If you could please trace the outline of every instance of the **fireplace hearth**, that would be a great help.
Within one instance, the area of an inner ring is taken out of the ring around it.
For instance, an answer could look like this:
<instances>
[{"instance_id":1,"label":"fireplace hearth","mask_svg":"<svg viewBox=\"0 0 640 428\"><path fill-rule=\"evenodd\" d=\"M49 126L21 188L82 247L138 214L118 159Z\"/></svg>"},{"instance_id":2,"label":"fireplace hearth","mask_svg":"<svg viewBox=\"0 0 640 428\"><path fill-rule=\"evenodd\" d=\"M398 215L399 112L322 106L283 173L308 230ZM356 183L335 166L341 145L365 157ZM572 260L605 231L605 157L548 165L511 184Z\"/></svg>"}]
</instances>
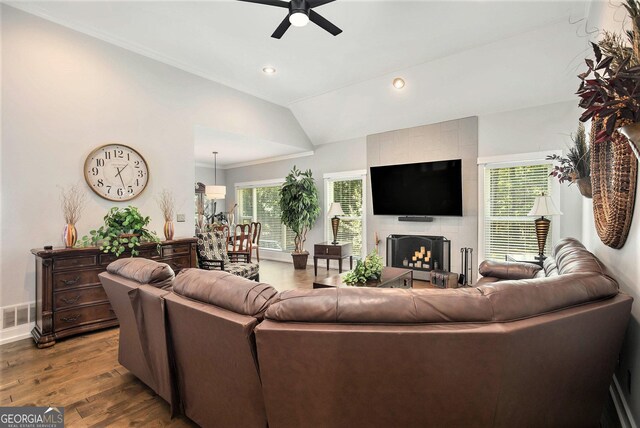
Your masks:
<instances>
[{"instance_id":1,"label":"fireplace hearth","mask_svg":"<svg viewBox=\"0 0 640 428\"><path fill-rule=\"evenodd\" d=\"M393 234L387 237L387 266L409 269L414 270L414 278L422 280L429 280L431 270L440 270L451 271L450 260L451 255L450 250L450 241L442 236L406 235Z\"/></svg>"}]
</instances>

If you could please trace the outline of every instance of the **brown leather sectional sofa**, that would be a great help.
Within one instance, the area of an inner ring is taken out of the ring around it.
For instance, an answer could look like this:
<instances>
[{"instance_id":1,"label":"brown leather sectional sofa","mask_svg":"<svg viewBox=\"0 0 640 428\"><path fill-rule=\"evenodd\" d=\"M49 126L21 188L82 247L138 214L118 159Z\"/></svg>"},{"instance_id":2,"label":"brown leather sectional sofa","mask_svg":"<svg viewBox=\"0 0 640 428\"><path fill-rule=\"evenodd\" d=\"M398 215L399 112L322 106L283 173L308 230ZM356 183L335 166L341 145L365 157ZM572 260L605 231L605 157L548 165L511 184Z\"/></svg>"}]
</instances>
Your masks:
<instances>
[{"instance_id":1,"label":"brown leather sectional sofa","mask_svg":"<svg viewBox=\"0 0 640 428\"><path fill-rule=\"evenodd\" d=\"M632 298L618 292L618 286L598 260L576 240L562 240L542 269L534 265L485 262L479 268L484 277L473 288L412 290L390 289L344 289L294 290L278 293L270 286L219 272L185 270L174 279L172 292L149 284L159 280L152 274L138 275L137 282L130 278L133 270L164 272L147 260L118 260L101 277L121 324L120 362L174 406L203 427L514 427L597 427L630 313Z\"/></svg>"}]
</instances>

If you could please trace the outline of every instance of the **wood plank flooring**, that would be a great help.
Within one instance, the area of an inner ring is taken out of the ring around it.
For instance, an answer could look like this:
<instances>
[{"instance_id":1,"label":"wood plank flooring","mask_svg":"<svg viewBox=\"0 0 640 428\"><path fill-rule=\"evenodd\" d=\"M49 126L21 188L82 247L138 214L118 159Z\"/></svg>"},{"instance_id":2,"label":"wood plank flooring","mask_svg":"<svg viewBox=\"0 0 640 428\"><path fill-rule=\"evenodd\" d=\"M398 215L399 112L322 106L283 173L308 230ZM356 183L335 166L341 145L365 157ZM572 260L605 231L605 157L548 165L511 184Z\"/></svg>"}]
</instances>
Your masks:
<instances>
[{"instance_id":1,"label":"wood plank flooring","mask_svg":"<svg viewBox=\"0 0 640 428\"><path fill-rule=\"evenodd\" d=\"M30 338L0 346L0 406L63 406L65 410L65 421L67 427L101 427L112 426L191 427L196 425L183 416L171 419L169 405L117 362L119 329L114 328L58 341L53 347L38 350ZM301 271L294 270L292 264L263 260L260 264L261 281L271 284L280 291L297 288L312 288L314 276L312 267ZM338 271L319 268L318 277L333 275Z\"/></svg>"}]
</instances>

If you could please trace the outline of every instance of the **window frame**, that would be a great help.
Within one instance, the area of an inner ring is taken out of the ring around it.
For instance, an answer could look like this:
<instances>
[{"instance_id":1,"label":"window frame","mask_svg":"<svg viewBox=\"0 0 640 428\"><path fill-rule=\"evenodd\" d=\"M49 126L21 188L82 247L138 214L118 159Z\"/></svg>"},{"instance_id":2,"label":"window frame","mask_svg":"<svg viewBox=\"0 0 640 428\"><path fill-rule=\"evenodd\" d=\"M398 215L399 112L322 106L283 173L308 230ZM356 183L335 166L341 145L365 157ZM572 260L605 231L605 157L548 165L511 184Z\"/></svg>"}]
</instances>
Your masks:
<instances>
[{"instance_id":1,"label":"window frame","mask_svg":"<svg viewBox=\"0 0 640 428\"><path fill-rule=\"evenodd\" d=\"M544 151L507 155L478 158L478 260L479 262L486 259L485 231L486 219L486 203L485 180L485 176L488 169L547 164L553 165L555 161L546 159L548 156L555 155L563 156L562 150L554 150L552 151ZM550 195L560 211L561 209L561 193L559 183L550 176L548 176L549 182ZM549 238L552 244L556 242L560 239L560 221L556 215L554 217ZM532 223L535 219L533 217L529 217Z\"/></svg>"},{"instance_id":2,"label":"window frame","mask_svg":"<svg viewBox=\"0 0 640 428\"><path fill-rule=\"evenodd\" d=\"M367 189L366 185L367 181L367 170L354 170L347 171L328 173L323 174L324 198L323 224L324 236L324 242L331 242L333 238L330 226L330 219L326 216L333 198L329 196L330 182L360 180L362 181L362 213L361 217L340 217L347 219L361 219L362 225L362 245L361 254L354 254L354 257L365 257L367 253L367 224L366 220L367 216Z\"/></svg>"}]
</instances>

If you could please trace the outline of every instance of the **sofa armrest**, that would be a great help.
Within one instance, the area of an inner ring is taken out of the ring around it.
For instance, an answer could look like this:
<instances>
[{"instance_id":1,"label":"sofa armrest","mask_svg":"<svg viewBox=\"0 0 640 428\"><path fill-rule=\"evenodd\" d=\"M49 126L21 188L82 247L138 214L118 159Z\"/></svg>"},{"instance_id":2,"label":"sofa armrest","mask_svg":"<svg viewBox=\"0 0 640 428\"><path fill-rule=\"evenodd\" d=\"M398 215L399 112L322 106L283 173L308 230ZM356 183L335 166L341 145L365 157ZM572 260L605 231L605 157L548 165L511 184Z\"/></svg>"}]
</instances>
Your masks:
<instances>
[{"instance_id":1,"label":"sofa armrest","mask_svg":"<svg viewBox=\"0 0 640 428\"><path fill-rule=\"evenodd\" d=\"M537 272L541 270L541 266L532 263L520 262L508 262L504 261L484 260L479 267L479 273L484 277L493 277L505 280L512 280L529 279L534 278Z\"/></svg>"}]
</instances>

